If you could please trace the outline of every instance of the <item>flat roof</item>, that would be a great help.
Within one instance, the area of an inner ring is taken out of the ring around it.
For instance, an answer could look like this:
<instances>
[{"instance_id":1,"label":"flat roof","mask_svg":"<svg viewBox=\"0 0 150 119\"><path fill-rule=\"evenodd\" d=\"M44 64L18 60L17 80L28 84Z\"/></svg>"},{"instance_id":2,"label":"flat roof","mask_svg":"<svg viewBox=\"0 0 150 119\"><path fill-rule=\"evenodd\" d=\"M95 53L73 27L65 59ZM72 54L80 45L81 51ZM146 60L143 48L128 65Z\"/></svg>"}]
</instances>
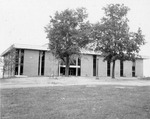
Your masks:
<instances>
[{"instance_id":1,"label":"flat roof","mask_svg":"<svg viewBox=\"0 0 150 119\"><path fill-rule=\"evenodd\" d=\"M1 55L2 56L3 56L8 53L8 52L14 48L17 49L23 49L36 50L48 51L48 49L47 45L39 46L41 45L34 45L20 44L14 44L12 45L4 51Z\"/></svg>"},{"instance_id":2,"label":"flat roof","mask_svg":"<svg viewBox=\"0 0 150 119\"><path fill-rule=\"evenodd\" d=\"M2 56L3 56L13 49L15 48L16 49L23 49L34 50L45 51L49 51L48 44L42 45L35 45L21 44L14 44L12 45L4 51L1 55ZM97 55L102 55L102 53L97 51L85 49L86 48L83 48L80 50L82 54ZM137 58L148 59L149 59L149 57L143 56L139 55L141 56L137 56Z\"/></svg>"}]
</instances>

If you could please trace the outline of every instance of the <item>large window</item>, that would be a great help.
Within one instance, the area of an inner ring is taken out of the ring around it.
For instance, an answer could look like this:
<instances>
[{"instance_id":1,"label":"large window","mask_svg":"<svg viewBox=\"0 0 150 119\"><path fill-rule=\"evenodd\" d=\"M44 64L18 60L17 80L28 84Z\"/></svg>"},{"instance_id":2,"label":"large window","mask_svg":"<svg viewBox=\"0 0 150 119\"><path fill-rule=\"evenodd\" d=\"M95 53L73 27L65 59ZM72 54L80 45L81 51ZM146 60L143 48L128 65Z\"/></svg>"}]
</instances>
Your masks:
<instances>
[{"instance_id":1,"label":"large window","mask_svg":"<svg viewBox=\"0 0 150 119\"><path fill-rule=\"evenodd\" d=\"M124 68L123 62L124 61L120 60L120 76L123 77L123 66Z\"/></svg>"},{"instance_id":2,"label":"large window","mask_svg":"<svg viewBox=\"0 0 150 119\"><path fill-rule=\"evenodd\" d=\"M81 64L81 60L82 59L78 58L78 66L82 65Z\"/></svg>"},{"instance_id":3,"label":"large window","mask_svg":"<svg viewBox=\"0 0 150 119\"><path fill-rule=\"evenodd\" d=\"M135 77L135 59L132 63L132 77Z\"/></svg>"},{"instance_id":4,"label":"large window","mask_svg":"<svg viewBox=\"0 0 150 119\"><path fill-rule=\"evenodd\" d=\"M107 76L110 76L111 72L111 62L109 61L107 61Z\"/></svg>"},{"instance_id":5,"label":"large window","mask_svg":"<svg viewBox=\"0 0 150 119\"><path fill-rule=\"evenodd\" d=\"M19 64L18 66L19 62L19 49L16 49L15 64L15 75L18 75L18 68Z\"/></svg>"},{"instance_id":6,"label":"large window","mask_svg":"<svg viewBox=\"0 0 150 119\"><path fill-rule=\"evenodd\" d=\"M23 71L24 61L24 49L16 49L15 56L15 75L23 75Z\"/></svg>"},{"instance_id":7,"label":"large window","mask_svg":"<svg viewBox=\"0 0 150 119\"><path fill-rule=\"evenodd\" d=\"M72 59L70 63L69 71L69 75L76 76L80 76L81 72L80 74L81 69L79 68L81 68L80 64L81 66L81 62L80 58L75 58L77 59ZM60 75L65 75L65 67L66 67L64 62L62 61L60 65Z\"/></svg>"},{"instance_id":8,"label":"large window","mask_svg":"<svg viewBox=\"0 0 150 119\"><path fill-rule=\"evenodd\" d=\"M76 61L77 60L74 59L70 60L70 65L76 65Z\"/></svg>"},{"instance_id":9,"label":"large window","mask_svg":"<svg viewBox=\"0 0 150 119\"><path fill-rule=\"evenodd\" d=\"M93 76L96 76L96 55L93 55Z\"/></svg>"},{"instance_id":10,"label":"large window","mask_svg":"<svg viewBox=\"0 0 150 119\"><path fill-rule=\"evenodd\" d=\"M44 75L45 63L45 52L43 50L42 54L42 58L40 59L42 59L41 64L41 75Z\"/></svg>"},{"instance_id":11,"label":"large window","mask_svg":"<svg viewBox=\"0 0 150 119\"><path fill-rule=\"evenodd\" d=\"M38 70L38 75L44 75L45 61L45 51L39 51L39 57Z\"/></svg>"},{"instance_id":12,"label":"large window","mask_svg":"<svg viewBox=\"0 0 150 119\"><path fill-rule=\"evenodd\" d=\"M20 75L23 75L23 71L24 61L24 51L25 50L21 49L20 60Z\"/></svg>"}]
</instances>

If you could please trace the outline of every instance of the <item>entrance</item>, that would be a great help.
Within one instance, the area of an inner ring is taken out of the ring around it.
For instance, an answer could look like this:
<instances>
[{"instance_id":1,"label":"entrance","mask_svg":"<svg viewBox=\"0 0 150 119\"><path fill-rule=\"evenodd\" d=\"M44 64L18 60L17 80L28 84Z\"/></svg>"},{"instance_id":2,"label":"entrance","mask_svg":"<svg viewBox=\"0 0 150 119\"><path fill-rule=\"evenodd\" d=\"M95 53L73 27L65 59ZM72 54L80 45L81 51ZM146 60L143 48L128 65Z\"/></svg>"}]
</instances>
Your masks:
<instances>
[{"instance_id":1,"label":"entrance","mask_svg":"<svg viewBox=\"0 0 150 119\"><path fill-rule=\"evenodd\" d=\"M76 69L76 68L73 68L71 67L71 68L69 68L69 75L71 75L71 76L76 76L76 71L78 71L78 74L77 75L80 76L80 68L78 68ZM65 67L60 67L60 75L65 75ZM77 70L78 69L78 70Z\"/></svg>"}]
</instances>

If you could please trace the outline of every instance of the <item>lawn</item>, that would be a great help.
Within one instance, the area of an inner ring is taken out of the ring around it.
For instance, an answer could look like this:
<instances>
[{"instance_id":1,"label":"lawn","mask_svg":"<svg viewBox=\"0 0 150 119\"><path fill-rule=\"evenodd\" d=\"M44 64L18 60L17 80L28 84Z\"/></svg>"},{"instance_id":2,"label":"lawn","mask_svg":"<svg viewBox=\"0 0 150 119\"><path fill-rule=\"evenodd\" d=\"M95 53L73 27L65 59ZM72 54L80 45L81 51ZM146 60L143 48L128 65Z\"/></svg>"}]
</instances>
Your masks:
<instances>
[{"instance_id":1,"label":"lawn","mask_svg":"<svg viewBox=\"0 0 150 119\"><path fill-rule=\"evenodd\" d=\"M131 87L132 86L96 86L92 85L90 86L68 86L62 87L64 86L33 88L25 88L1 89L1 118L4 119L150 119L150 87L146 86L142 87L135 86Z\"/></svg>"}]
</instances>

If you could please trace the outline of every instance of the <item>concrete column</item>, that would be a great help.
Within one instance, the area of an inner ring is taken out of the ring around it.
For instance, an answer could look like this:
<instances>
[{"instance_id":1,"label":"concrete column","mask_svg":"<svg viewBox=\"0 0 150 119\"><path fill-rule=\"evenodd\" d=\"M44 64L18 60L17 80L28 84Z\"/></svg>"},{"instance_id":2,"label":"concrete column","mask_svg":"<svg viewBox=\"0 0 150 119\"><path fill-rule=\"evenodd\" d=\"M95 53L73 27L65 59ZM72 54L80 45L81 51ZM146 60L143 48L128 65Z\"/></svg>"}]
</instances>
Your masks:
<instances>
[{"instance_id":1,"label":"concrete column","mask_svg":"<svg viewBox=\"0 0 150 119\"><path fill-rule=\"evenodd\" d=\"M39 70L39 76L41 76L41 71L42 59L42 55L40 51L39 50L40 54L39 52L40 57L40 61Z\"/></svg>"},{"instance_id":2,"label":"concrete column","mask_svg":"<svg viewBox=\"0 0 150 119\"><path fill-rule=\"evenodd\" d=\"M76 76L78 76L78 66L77 68L78 64L78 56L76 59Z\"/></svg>"},{"instance_id":3,"label":"concrete column","mask_svg":"<svg viewBox=\"0 0 150 119\"><path fill-rule=\"evenodd\" d=\"M18 65L18 75L20 75L20 71L21 63L21 50L19 48L19 53L18 60L19 58Z\"/></svg>"},{"instance_id":4,"label":"concrete column","mask_svg":"<svg viewBox=\"0 0 150 119\"><path fill-rule=\"evenodd\" d=\"M98 71L99 69L99 59L97 55L96 60L96 79L99 79Z\"/></svg>"}]
</instances>

